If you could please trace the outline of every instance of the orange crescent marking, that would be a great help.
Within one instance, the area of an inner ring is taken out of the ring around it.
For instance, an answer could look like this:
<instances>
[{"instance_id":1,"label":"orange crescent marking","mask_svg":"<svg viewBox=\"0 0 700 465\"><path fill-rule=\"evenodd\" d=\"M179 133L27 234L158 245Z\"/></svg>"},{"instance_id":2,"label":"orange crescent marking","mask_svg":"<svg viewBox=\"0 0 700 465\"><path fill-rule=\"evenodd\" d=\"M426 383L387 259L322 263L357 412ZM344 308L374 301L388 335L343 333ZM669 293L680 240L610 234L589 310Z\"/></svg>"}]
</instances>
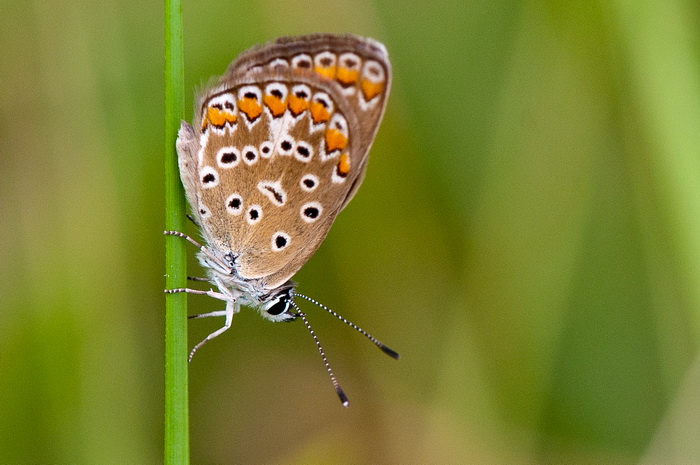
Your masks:
<instances>
[{"instance_id":1,"label":"orange crescent marking","mask_svg":"<svg viewBox=\"0 0 700 465\"><path fill-rule=\"evenodd\" d=\"M383 90L384 85L382 82L378 83L374 83L366 79L363 79L361 85L362 91L364 96L367 101L371 100L381 93Z\"/></svg>"},{"instance_id":2,"label":"orange crescent marking","mask_svg":"<svg viewBox=\"0 0 700 465\"><path fill-rule=\"evenodd\" d=\"M240 110L246 114L249 119L253 120L259 117L262 111L262 107L257 102L254 98L245 98L238 102Z\"/></svg>"},{"instance_id":3,"label":"orange crescent marking","mask_svg":"<svg viewBox=\"0 0 700 465\"><path fill-rule=\"evenodd\" d=\"M340 157L337 167L338 173L338 175L345 177L349 172L350 170L350 164L349 157L347 153L343 153Z\"/></svg>"},{"instance_id":4,"label":"orange crescent marking","mask_svg":"<svg viewBox=\"0 0 700 465\"><path fill-rule=\"evenodd\" d=\"M269 108L271 112L274 117L278 117L282 115L286 110L287 106L285 102L284 102L279 98L273 95L265 95L264 100L265 105Z\"/></svg>"},{"instance_id":5,"label":"orange crescent marking","mask_svg":"<svg viewBox=\"0 0 700 465\"><path fill-rule=\"evenodd\" d=\"M236 115L213 107L208 107L206 121L208 120L211 124L215 126L220 127L224 126L227 122L232 124L236 122ZM204 130L204 123L203 128Z\"/></svg>"},{"instance_id":6,"label":"orange crescent marking","mask_svg":"<svg viewBox=\"0 0 700 465\"><path fill-rule=\"evenodd\" d=\"M330 67L315 67L314 70L316 73L326 78L331 79L335 79L336 73L336 69L335 65Z\"/></svg>"},{"instance_id":7,"label":"orange crescent marking","mask_svg":"<svg viewBox=\"0 0 700 465\"><path fill-rule=\"evenodd\" d=\"M290 111L296 116L300 115L304 111L308 109L309 104L308 100L298 97L294 95L290 95L288 98L288 103Z\"/></svg>"},{"instance_id":8,"label":"orange crescent marking","mask_svg":"<svg viewBox=\"0 0 700 465\"><path fill-rule=\"evenodd\" d=\"M322 122L327 122L330 118L330 114L326 108L321 104L317 102L312 102L310 108L310 110L314 124L318 124Z\"/></svg>"},{"instance_id":9,"label":"orange crescent marking","mask_svg":"<svg viewBox=\"0 0 700 465\"><path fill-rule=\"evenodd\" d=\"M325 133L325 140L326 144L327 152L332 152L336 150L340 150L344 149L347 145L347 139L339 130L335 129L327 129Z\"/></svg>"},{"instance_id":10,"label":"orange crescent marking","mask_svg":"<svg viewBox=\"0 0 700 465\"><path fill-rule=\"evenodd\" d=\"M343 84L348 85L354 84L358 82L359 75L358 71L346 68L340 67L337 71L336 79Z\"/></svg>"}]
</instances>

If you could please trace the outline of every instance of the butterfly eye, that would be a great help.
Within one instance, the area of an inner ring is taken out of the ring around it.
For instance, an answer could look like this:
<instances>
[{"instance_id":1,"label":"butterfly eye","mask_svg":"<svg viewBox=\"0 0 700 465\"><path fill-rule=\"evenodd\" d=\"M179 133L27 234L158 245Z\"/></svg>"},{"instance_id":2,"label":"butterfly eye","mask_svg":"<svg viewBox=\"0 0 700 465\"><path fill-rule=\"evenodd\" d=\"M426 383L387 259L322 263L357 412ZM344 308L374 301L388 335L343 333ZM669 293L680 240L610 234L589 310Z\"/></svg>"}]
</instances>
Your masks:
<instances>
[{"instance_id":1,"label":"butterfly eye","mask_svg":"<svg viewBox=\"0 0 700 465\"><path fill-rule=\"evenodd\" d=\"M266 310L267 313L274 316L279 315L287 311L289 304L287 300L282 299L278 299L269 307Z\"/></svg>"}]
</instances>

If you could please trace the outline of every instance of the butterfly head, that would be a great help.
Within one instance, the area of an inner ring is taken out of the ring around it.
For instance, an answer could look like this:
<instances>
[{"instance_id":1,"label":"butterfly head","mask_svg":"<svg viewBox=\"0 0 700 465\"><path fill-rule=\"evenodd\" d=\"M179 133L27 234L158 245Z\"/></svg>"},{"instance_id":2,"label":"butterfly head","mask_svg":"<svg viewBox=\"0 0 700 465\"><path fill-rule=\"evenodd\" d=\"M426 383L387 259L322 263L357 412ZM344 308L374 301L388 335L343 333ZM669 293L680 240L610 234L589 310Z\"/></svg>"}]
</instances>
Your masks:
<instances>
[{"instance_id":1,"label":"butterfly head","mask_svg":"<svg viewBox=\"0 0 700 465\"><path fill-rule=\"evenodd\" d=\"M299 315L293 311L292 297L294 293L294 288L292 282L288 282L270 293L268 298L261 303L258 308L262 316L269 320L275 322L292 321L296 319Z\"/></svg>"}]
</instances>

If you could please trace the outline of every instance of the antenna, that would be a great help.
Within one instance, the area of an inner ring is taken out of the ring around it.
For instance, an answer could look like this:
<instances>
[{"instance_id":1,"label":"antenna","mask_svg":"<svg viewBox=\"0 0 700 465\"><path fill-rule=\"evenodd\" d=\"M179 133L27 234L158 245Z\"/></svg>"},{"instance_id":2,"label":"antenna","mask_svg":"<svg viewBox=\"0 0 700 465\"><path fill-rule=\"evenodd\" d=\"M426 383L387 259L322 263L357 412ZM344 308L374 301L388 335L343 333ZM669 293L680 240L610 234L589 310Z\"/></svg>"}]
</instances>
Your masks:
<instances>
[{"instance_id":1,"label":"antenna","mask_svg":"<svg viewBox=\"0 0 700 465\"><path fill-rule=\"evenodd\" d=\"M332 370L318 338L307 320L306 316L296 304L290 299L288 301L297 311L296 315L301 318L315 342L325 365L333 385L344 407L348 407L349 403L348 399L339 384Z\"/></svg>"},{"instance_id":2,"label":"antenna","mask_svg":"<svg viewBox=\"0 0 700 465\"><path fill-rule=\"evenodd\" d=\"M367 338L386 354L393 358L398 360L400 357L398 353L387 346L358 326L343 317L328 307L309 297L292 291L291 295L292 297L297 296L306 300L318 306L337 318L344 323L348 325L363 335ZM293 306L298 309L296 305L292 303Z\"/></svg>"}]
</instances>

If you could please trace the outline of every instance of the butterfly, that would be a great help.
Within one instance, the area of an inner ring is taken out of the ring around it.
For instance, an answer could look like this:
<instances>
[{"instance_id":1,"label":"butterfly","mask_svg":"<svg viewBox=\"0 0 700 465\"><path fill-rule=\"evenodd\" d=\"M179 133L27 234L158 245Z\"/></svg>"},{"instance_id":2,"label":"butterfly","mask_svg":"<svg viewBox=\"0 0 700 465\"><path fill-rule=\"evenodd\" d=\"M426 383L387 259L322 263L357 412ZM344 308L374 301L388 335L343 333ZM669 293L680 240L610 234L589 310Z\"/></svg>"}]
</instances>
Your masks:
<instances>
[{"instance_id":1,"label":"butterfly","mask_svg":"<svg viewBox=\"0 0 700 465\"><path fill-rule=\"evenodd\" d=\"M398 359L399 355L363 330L312 298L297 293L291 278L318 249L340 211L346 207L357 191L365 175L369 151L385 109L391 82L391 69L385 46L373 40L350 35L314 34L282 39L243 52L228 68L225 73L198 95L193 125L182 122L176 143L180 175L195 223L200 226L205 245L180 232L166 230L166 234L183 237L199 248L198 260L207 272L207 279L219 290L174 289L165 291L207 295L225 302L226 309L190 317L225 317L224 325L194 347L189 358L204 344L227 330L241 305L256 308L262 316L274 322L301 319L314 339L341 402L347 406L348 400L334 376L318 338L294 298L310 301L360 332L391 357Z\"/></svg>"}]
</instances>

